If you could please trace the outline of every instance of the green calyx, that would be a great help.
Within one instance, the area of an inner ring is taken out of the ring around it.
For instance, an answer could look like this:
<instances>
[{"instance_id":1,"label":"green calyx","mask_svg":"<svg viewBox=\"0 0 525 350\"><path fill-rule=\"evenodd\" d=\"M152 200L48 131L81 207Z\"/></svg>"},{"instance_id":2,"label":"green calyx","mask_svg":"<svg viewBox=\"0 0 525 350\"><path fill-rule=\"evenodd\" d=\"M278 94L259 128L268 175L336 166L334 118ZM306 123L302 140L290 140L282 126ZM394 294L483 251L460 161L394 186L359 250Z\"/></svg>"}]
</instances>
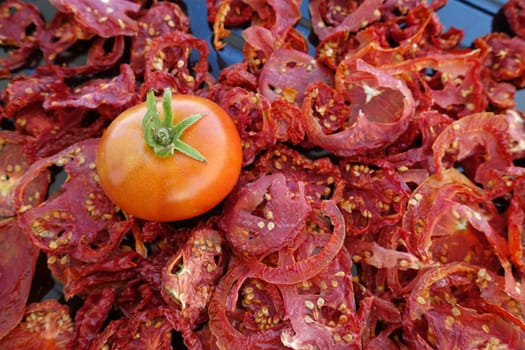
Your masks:
<instances>
[{"instance_id":1,"label":"green calyx","mask_svg":"<svg viewBox=\"0 0 525 350\"><path fill-rule=\"evenodd\" d=\"M196 160L207 163L207 160L201 153L191 146L181 140L184 131L203 117L203 114L198 114L190 115L173 126L172 96L171 91L168 87L164 92L163 103L164 120L160 120L155 96L152 90L148 91L146 102L147 111L143 119L142 125L146 144L151 147L156 155L163 158L173 156L176 151L180 152Z\"/></svg>"}]
</instances>

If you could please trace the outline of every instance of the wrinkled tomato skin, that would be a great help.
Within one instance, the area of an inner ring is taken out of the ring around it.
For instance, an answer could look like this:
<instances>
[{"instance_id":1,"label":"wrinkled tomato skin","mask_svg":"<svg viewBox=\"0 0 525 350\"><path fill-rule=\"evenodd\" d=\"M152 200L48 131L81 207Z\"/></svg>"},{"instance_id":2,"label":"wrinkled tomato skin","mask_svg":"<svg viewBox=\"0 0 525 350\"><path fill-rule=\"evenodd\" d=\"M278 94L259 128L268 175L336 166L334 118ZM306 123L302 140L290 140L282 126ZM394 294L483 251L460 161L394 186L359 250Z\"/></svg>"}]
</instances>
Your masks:
<instances>
[{"instance_id":1,"label":"wrinkled tomato skin","mask_svg":"<svg viewBox=\"0 0 525 350\"><path fill-rule=\"evenodd\" d=\"M158 157L144 141L142 120L146 112L146 103L141 103L125 111L117 117L107 129L100 140L96 163L101 185L110 199L127 213L140 218L155 221L176 221L191 218L207 212L223 200L236 184L242 163L242 151L240 138L235 125L227 113L212 101L198 96L188 95L175 95L172 99L173 118L175 123L188 116L201 113L203 117L184 132L180 139L196 149L206 158L207 162L198 161L177 151L172 157L164 158ZM158 111L163 110L159 102Z\"/></svg>"}]
</instances>

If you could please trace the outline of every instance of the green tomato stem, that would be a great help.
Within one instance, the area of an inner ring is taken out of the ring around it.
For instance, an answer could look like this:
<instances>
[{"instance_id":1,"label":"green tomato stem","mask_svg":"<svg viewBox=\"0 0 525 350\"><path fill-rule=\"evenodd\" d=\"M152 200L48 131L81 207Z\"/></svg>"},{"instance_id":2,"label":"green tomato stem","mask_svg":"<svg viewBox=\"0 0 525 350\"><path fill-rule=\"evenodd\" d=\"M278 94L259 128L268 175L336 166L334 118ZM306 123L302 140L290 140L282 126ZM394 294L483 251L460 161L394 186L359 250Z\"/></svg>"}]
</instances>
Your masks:
<instances>
[{"instance_id":1,"label":"green tomato stem","mask_svg":"<svg viewBox=\"0 0 525 350\"><path fill-rule=\"evenodd\" d=\"M180 139L187 129L202 118L204 114L198 114L190 115L173 126L172 96L171 91L168 87L164 92L163 103L164 120L159 118L155 96L153 90L150 90L147 95L146 102L147 111L143 119L142 124L144 132L144 138L147 145L151 147L155 154L163 158L173 156L176 151L184 154L189 157L202 162L207 162L207 159L197 150Z\"/></svg>"}]
</instances>

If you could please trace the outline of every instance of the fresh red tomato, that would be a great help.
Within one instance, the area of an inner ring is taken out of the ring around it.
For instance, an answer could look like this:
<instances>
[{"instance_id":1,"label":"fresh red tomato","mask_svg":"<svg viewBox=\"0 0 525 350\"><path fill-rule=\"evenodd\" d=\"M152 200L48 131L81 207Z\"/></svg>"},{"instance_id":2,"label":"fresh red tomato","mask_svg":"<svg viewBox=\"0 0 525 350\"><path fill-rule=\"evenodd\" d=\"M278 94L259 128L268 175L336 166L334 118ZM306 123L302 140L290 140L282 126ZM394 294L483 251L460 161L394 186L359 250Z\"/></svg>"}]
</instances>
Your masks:
<instances>
[{"instance_id":1,"label":"fresh red tomato","mask_svg":"<svg viewBox=\"0 0 525 350\"><path fill-rule=\"evenodd\" d=\"M156 102L152 91L148 95L147 102L135 106L121 113L106 130L100 141L96 161L101 186L112 201L127 213L140 218L155 221L175 221L191 218L207 212L223 200L236 184L242 164L242 150L240 138L236 126L228 114L215 103L202 97L191 95L172 95L167 88L162 103L162 111L156 112L161 102Z\"/></svg>"}]
</instances>

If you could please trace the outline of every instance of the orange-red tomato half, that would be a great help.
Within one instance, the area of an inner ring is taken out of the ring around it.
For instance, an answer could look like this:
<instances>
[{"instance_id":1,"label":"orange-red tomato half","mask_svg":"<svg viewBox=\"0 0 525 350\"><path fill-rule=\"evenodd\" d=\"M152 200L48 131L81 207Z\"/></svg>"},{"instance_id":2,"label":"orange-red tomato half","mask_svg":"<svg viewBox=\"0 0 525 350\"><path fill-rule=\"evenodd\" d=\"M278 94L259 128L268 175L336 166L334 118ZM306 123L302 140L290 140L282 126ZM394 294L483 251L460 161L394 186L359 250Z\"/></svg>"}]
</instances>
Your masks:
<instances>
[{"instance_id":1,"label":"orange-red tomato half","mask_svg":"<svg viewBox=\"0 0 525 350\"><path fill-rule=\"evenodd\" d=\"M174 95L171 99L174 125L190 115L201 114L202 118L187 128L181 136L181 140L195 149L206 159L205 163L177 151L172 156L160 157L146 144L142 123L148 107L145 102L137 105L120 114L105 131L100 141L97 154L96 164L101 186L110 199L125 212L139 218L156 221L176 221L191 218L205 213L221 202L233 188L237 182L242 164L242 150L241 141L235 125L230 117L222 108L212 101L202 97L190 95ZM161 102L157 101L160 120L164 120Z\"/></svg>"}]
</instances>

